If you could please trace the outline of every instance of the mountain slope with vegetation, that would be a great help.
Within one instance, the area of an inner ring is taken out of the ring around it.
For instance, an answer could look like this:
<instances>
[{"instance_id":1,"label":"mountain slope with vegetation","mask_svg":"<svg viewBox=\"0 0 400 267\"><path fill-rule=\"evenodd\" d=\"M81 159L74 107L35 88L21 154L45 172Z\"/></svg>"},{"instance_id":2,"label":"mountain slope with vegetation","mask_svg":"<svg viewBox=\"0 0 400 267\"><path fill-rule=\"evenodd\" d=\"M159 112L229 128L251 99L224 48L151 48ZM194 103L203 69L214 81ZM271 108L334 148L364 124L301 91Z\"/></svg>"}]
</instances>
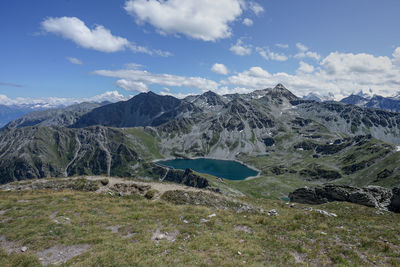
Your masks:
<instances>
[{"instance_id":1,"label":"mountain slope with vegetation","mask_svg":"<svg viewBox=\"0 0 400 267\"><path fill-rule=\"evenodd\" d=\"M280 84L273 88L255 91L249 94L220 95L210 92L180 100L170 96L159 96L153 93L142 93L127 101L101 106L74 118L76 122L68 129L62 123L58 126L45 126L42 122L28 127L9 127L0 131L0 183L36 178L82 175L109 175L142 179L165 179L166 173L151 162L157 159L179 157L207 157L239 160L260 170L260 175L254 179L241 181L222 181L205 174L198 174L210 181L210 186L235 194L271 198L282 198L300 186L332 183L358 186L375 185L391 187L400 185L399 168L400 153L397 146L400 139L400 114L331 102L319 102L301 100ZM185 180L178 174L174 174L172 180ZM96 126L87 126L93 124L105 124Z\"/></svg>"}]
</instances>

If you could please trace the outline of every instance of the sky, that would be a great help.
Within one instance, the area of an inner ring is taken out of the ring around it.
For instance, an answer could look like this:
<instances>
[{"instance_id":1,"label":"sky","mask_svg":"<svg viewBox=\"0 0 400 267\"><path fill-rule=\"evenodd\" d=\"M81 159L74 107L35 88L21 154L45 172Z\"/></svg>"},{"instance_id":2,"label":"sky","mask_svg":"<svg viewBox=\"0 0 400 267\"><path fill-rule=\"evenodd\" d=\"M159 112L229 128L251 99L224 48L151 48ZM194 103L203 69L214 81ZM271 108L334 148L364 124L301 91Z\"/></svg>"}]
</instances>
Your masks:
<instances>
[{"instance_id":1,"label":"sky","mask_svg":"<svg viewBox=\"0 0 400 267\"><path fill-rule=\"evenodd\" d=\"M183 97L189 94L200 94L209 90L219 94L234 93L245 93L274 86L280 82L299 97L312 93L322 96L333 95L336 100L360 91L387 96L395 95L400 89L400 0L297 0L84 0L1 0L0 8L0 104L18 104L45 101L59 104L83 101L123 100L142 92L152 91L159 94Z\"/></svg>"}]
</instances>

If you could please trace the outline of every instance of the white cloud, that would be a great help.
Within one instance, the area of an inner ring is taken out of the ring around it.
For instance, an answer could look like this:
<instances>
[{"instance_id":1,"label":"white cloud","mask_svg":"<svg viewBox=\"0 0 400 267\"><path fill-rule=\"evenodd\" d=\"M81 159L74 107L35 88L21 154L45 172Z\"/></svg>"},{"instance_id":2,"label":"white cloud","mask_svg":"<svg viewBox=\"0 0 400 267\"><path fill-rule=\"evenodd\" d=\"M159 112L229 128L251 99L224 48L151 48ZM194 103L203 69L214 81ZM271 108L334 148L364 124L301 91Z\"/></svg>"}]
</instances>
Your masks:
<instances>
[{"instance_id":1,"label":"white cloud","mask_svg":"<svg viewBox=\"0 0 400 267\"><path fill-rule=\"evenodd\" d=\"M393 68L390 58L386 57L376 57L372 55L361 53L362 54L343 53L335 52L330 54L321 61L321 65L328 74L335 75L341 75L350 76L353 74L361 75L366 74L370 74L377 75L380 73L386 73L390 72Z\"/></svg>"},{"instance_id":2,"label":"white cloud","mask_svg":"<svg viewBox=\"0 0 400 267\"><path fill-rule=\"evenodd\" d=\"M264 59L268 60L281 61L287 61L289 57L282 53L278 53L270 51L270 50L268 47L267 50L263 49L264 48L257 47L256 50Z\"/></svg>"},{"instance_id":3,"label":"white cloud","mask_svg":"<svg viewBox=\"0 0 400 267\"><path fill-rule=\"evenodd\" d=\"M249 8L257 15L259 15L264 12L264 8L261 5L256 2L250 2L249 4Z\"/></svg>"},{"instance_id":4,"label":"white cloud","mask_svg":"<svg viewBox=\"0 0 400 267\"><path fill-rule=\"evenodd\" d=\"M308 47L301 43L296 43L296 47L298 48L299 52L294 57L298 59L307 58L313 59L317 61L320 60L321 56L318 53L310 51Z\"/></svg>"},{"instance_id":5,"label":"white cloud","mask_svg":"<svg viewBox=\"0 0 400 267\"><path fill-rule=\"evenodd\" d=\"M79 19L75 17L62 17L60 18L48 18L42 22L42 26L45 31L59 35L66 39L72 40L77 44L83 47L100 51L105 52L114 52L118 51L123 50L130 44L128 40L124 38L112 35L110 31L102 26L98 25L93 29L89 29L84 22Z\"/></svg>"},{"instance_id":6,"label":"white cloud","mask_svg":"<svg viewBox=\"0 0 400 267\"><path fill-rule=\"evenodd\" d=\"M235 86L253 90L268 87L272 87L278 83L282 83L299 96L303 96L313 92L326 97L329 93L335 94L335 99L339 100L348 95L367 89L371 88L375 94L386 96L390 96L396 93L400 86L400 66L394 64L396 52L395 50L393 58L363 54L342 53L336 52L330 54L319 63L318 67L314 67L304 62L300 62L300 66L296 74L292 75L287 73L276 73L272 74L260 67L253 67L240 73L230 76L220 83L226 86Z\"/></svg>"},{"instance_id":7,"label":"white cloud","mask_svg":"<svg viewBox=\"0 0 400 267\"><path fill-rule=\"evenodd\" d=\"M218 88L218 83L214 81L199 77L190 77L180 76L168 74L156 74L152 73L142 70L135 70L123 69L121 70L99 70L92 72L94 74L102 76L118 78L117 85L122 88L129 91L140 91L138 92L146 91L150 85L158 85L172 87L177 87L196 88L202 90L202 91L215 90Z\"/></svg>"},{"instance_id":8,"label":"white cloud","mask_svg":"<svg viewBox=\"0 0 400 267\"><path fill-rule=\"evenodd\" d=\"M154 50L141 46L135 44L129 41L125 38L113 35L110 30L101 25L97 25L92 29L88 28L83 21L75 17L61 17L57 18L46 18L41 24L42 28L47 32L62 36L64 38L72 41L84 48L97 50L97 51L110 53L129 49L136 53L143 53L151 55L155 54L161 56L170 56L171 53L159 50Z\"/></svg>"},{"instance_id":9,"label":"white cloud","mask_svg":"<svg viewBox=\"0 0 400 267\"><path fill-rule=\"evenodd\" d=\"M116 82L116 84L117 86L127 91L147 92L149 91L149 89L147 85L143 82L139 81L128 80L124 79L121 79Z\"/></svg>"},{"instance_id":10,"label":"white cloud","mask_svg":"<svg viewBox=\"0 0 400 267\"><path fill-rule=\"evenodd\" d=\"M312 73L314 71L314 67L313 66L306 63L302 61L300 61L298 70L297 70L298 72L307 73Z\"/></svg>"},{"instance_id":11,"label":"white cloud","mask_svg":"<svg viewBox=\"0 0 400 267\"><path fill-rule=\"evenodd\" d=\"M162 91L161 90L160 95L166 96L167 95L172 96L177 98L182 99L188 96L193 95L198 95L195 93L173 93L169 91Z\"/></svg>"},{"instance_id":12,"label":"white cloud","mask_svg":"<svg viewBox=\"0 0 400 267\"><path fill-rule=\"evenodd\" d=\"M64 98L56 97L36 98L24 97L10 98L5 95L0 95L0 102L5 105L33 105L37 108L51 108L70 105L85 102L101 102L105 101L114 102L126 100L129 98L119 93L119 92L115 90L113 91L107 91L99 95L96 95L92 97L84 98Z\"/></svg>"},{"instance_id":13,"label":"white cloud","mask_svg":"<svg viewBox=\"0 0 400 267\"><path fill-rule=\"evenodd\" d=\"M393 62L398 65L400 66L400 47L397 47L393 53L392 55L393 57Z\"/></svg>"},{"instance_id":14,"label":"white cloud","mask_svg":"<svg viewBox=\"0 0 400 267\"><path fill-rule=\"evenodd\" d=\"M300 52L303 52L308 51L308 47L301 43L296 43L296 47L297 47L299 51L300 49Z\"/></svg>"},{"instance_id":15,"label":"white cloud","mask_svg":"<svg viewBox=\"0 0 400 267\"><path fill-rule=\"evenodd\" d=\"M82 61L77 58L71 57L67 57L66 59L71 63L73 64L82 65L83 63Z\"/></svg>"},{"instance_id":16,"label":"white cloud","mask_svg":"<svg viewBox=\"0 0 400 267\"><path fill-rule=\"evenodd\" d=\"M282 44L278 43L274 45L276 46L283 49L288 49L289 47L289 45L287 44Z\"/></svg>"},{"instance_id":17,"label":"white cloud","mask_svg":"<svg viewBox=\"0 0 400 267\"><path fill-rule=\"evenodd\" d=\"M127 97L121 94L116 90L112 90L114 91L106 91L105 93L88 98L84 98L77 101L96 102L101 102L106 101L115 102L127 100L130 97Z\"/></svg>"},{"instance_id":18,"label":"white cloud","mask_svg":"<svg viewBox=\"0 0 400 267\"><path fill-rule=\"evenodd\" d=\"M152 0L129 0L125 2L125 10L136 19L137 24L148 23L155 27L161 34L182 34L195 39L199 39L205 41L213 41L231 36L231 28L229 24L236 20L243 13L243 4L242 0L220 0L216 1L204 0L168 0L164 1Z\"/></svg>"},{"instance_id":19,"label":"white cloud","mask_svg":"<svg viewBox=\"0 0 400 267\"><path fill-rule=\"evenodd\" d=\"M228 69L224 64L216 63L212 66L211 70L216 73L226 75L230 72L229 71Z\"/></svg>"},{"instance_id":20,"label":"white cloud","mask_svg":"<svg viewBox=\"0 0 400 267\"><path fill-rule=\"evenodd\" d=\"M294 57L298 59L307 58L313 59L317 61L321 59L321 57L318 53L309 51L305 52L303 52L297 53Z\"/></svg>"},{"instance_id":21,"label":"white cloud","mask_svg":"<svg viewBox=\"0 0 400 267\"><path fill-rule=\"evenodd\" d=\"M249 55L252 53L252 49L250 45L245 45L241 39L238 39L236 43L230 47L230 52L231 50L234 54L242 56Z\"/></svg>"},{"instance_id":22,"label":"white cloud","mask_svg":"<svg viewBox=\"0 0 400 267\"><path fill-rule=\"evenodd\" d=\"M242 23L247 26L249 26L249 27L253 25L253 20L249 19L250 18L245 18Z\"/></svg>"}]
</instances>

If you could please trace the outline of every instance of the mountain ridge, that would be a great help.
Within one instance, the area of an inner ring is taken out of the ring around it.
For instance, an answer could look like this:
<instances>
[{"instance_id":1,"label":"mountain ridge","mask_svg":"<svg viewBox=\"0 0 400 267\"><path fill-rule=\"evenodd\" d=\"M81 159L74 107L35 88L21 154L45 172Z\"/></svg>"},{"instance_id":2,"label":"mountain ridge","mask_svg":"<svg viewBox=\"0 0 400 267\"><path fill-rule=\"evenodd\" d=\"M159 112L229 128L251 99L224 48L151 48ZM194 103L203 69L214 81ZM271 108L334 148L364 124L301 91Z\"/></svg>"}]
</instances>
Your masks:
<instances>
[{"instance_id":1,"label":"mountain ridge","mask_svg":"<svg viewBox=\"0 0 400 267\"><path fill-rule=\"evenodd\" d=\"M400 144L400 114L335 102L319 102L303 100L294 95L281 84L273 88L267 88L251 93L219 96L212 91L180 100L170 96L160 96L151 92L138 95L129 100L95 108L83 114L71 125L40 124L23 127L9 127L0 131L0 158L1 182L32 178L59 177L74 175L109 175L147 179L162 179L162 172L156 170L151 162L155 159L181 157L189 158L204 157L220 159L239 160L260 170L260 176L253 180L223 184L207 176L212 186L229 187L231 191L262 197L286 194L301 186L330 182L358 186L377 185L390 187L400 185L399 171L397 164L400 160L400 154L396 145ZM270 181L275 181L274 187L269 187Z\"/></svg>"}]
</instances>

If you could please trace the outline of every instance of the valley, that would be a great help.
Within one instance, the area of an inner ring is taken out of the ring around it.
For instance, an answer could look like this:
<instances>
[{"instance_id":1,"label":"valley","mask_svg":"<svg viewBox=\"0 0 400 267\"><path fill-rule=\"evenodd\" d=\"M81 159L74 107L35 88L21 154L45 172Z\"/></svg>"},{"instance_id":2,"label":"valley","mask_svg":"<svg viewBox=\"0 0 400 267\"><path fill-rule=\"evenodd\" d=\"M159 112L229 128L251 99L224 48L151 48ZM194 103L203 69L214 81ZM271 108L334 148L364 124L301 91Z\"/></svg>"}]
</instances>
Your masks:
<instances>
[{"instance_id":1,"label":"valley","mask_svg":"<svg viewBox=\"0 0 400 267\"><path fill-rule=\"evenodd\" d=\"M28 115L8 124L0 133L0 177L2 183L27 179L84 175L107 175L132 178L142 180L158 180L164 178L166 170L152 164L153 160L171 158L197 158L205 157L224 160L238 160L259 170L260 174L252 179L240 181L221 181L213 176L202 173L197 174L209 181L211 185L227 193L267 198L280 198L286 196L295 189L303 186L330 183L359 186L375 185L393 187L400 185L398 165L400 154L396 147L400 142L400 115L396 113L331 102L322 103L300 99L280 84L273 88L255 91L249 94L220 96L212 92L179 100L170 96L161 96L151 92L139 94L130 100L101 106L76 105L78 112L72 107L67 111L43 111L39 121L36 114ZM70 114L68 119L62 119L66 114Z\"/></svg>"}]
</instances>

